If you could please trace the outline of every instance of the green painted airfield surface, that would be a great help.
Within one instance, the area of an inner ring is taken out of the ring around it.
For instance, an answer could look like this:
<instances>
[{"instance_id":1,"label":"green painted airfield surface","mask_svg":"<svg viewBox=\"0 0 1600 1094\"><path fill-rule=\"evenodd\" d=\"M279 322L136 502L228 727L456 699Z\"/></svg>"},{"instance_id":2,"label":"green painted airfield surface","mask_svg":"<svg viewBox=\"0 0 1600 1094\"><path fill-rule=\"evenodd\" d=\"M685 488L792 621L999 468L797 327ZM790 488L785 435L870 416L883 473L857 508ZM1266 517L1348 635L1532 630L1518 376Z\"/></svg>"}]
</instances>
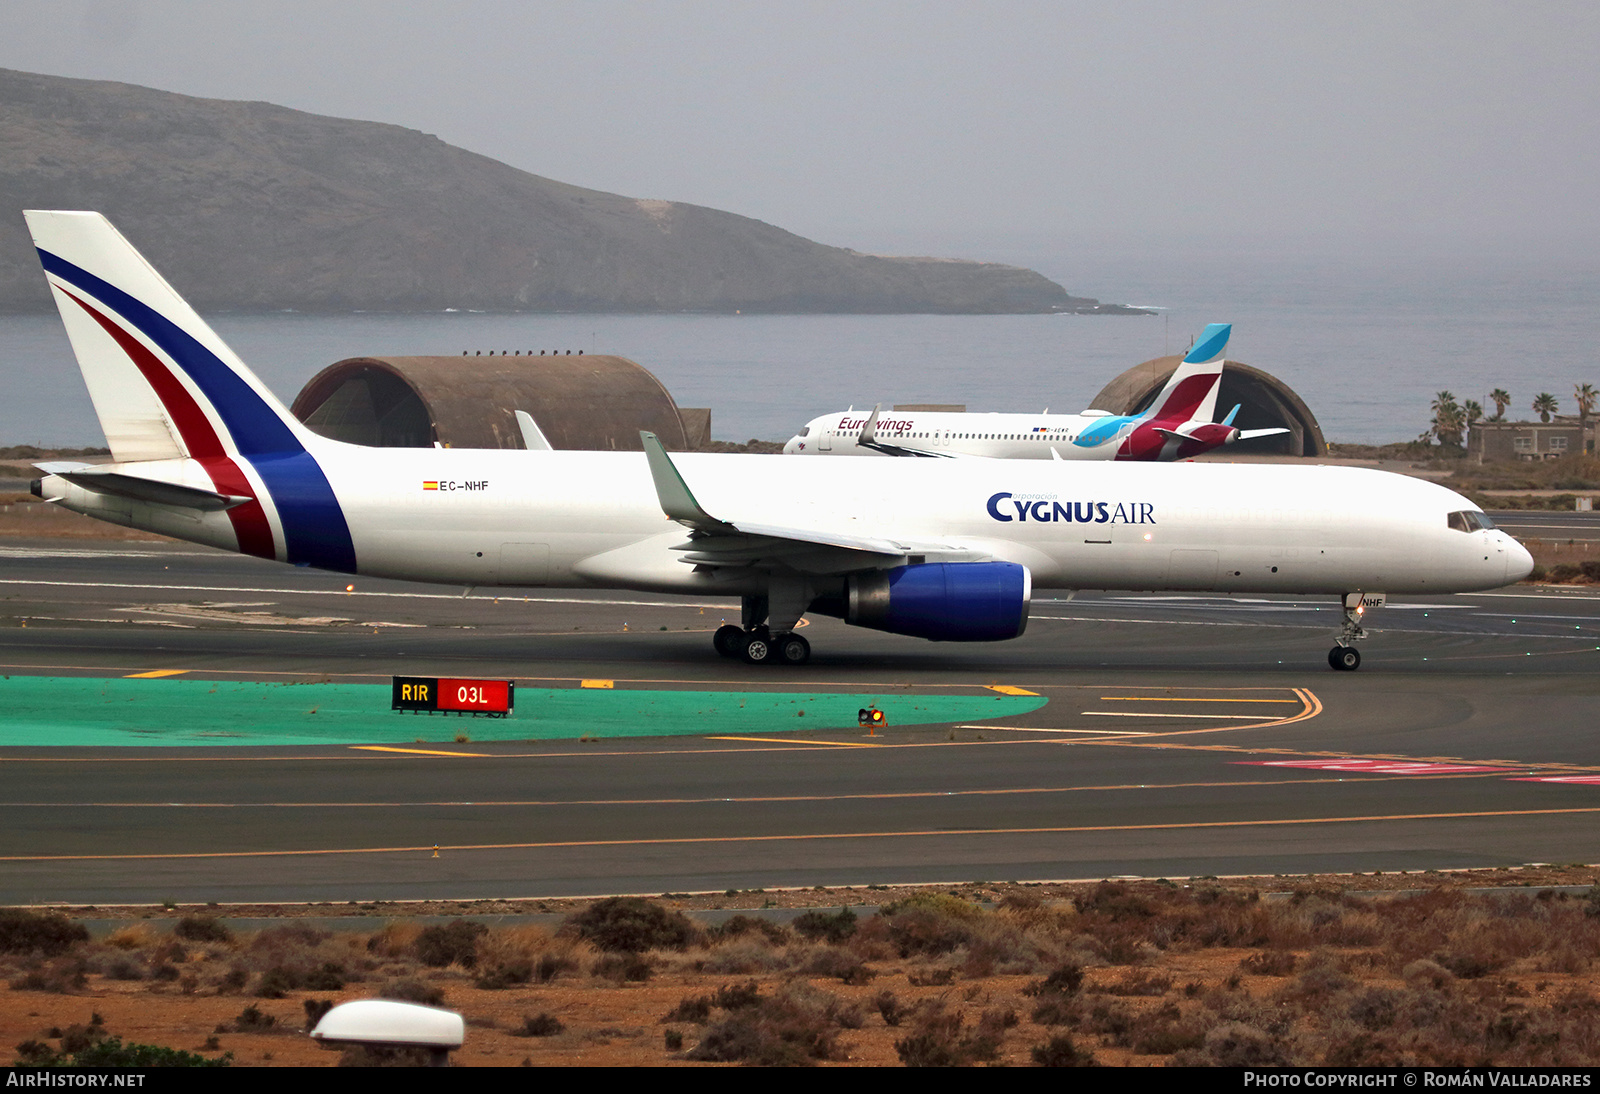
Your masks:
<instances>
[{"instance_id":1,"label":"green painted airfield surface","mask_svg":"<svg viewBox=\"0 0 1600 1094\"><path fill-rule=\"evenodd\" d=\"M859 708L875 705L884 711L890 727L965 722L1016 716L1044 706L1044 697L999 695L829 694L786 692L718 692L611 689L516 689L516 711L508 718L391 713L389 684L219 682L193 679L99 679L13 676L0 682L0 747L155 747L404 744L454 741L459 733L477 742L686 735L760 734L856 728Z\"/></svg>"}]
</instances>

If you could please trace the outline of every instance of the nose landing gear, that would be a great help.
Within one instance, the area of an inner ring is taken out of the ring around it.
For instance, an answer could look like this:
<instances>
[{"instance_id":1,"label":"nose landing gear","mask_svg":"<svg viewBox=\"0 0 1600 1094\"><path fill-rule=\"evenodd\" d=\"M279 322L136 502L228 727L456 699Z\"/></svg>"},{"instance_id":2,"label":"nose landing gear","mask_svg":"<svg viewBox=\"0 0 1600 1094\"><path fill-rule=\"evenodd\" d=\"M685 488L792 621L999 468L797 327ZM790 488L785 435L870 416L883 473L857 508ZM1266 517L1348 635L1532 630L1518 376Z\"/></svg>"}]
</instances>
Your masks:
<instances>
[{"instance_id":1,"label":"nose landing gear","mask_svg":"<svg viewBox=\"0 0 1600 1094\"><path fill-rule=\"evenodd\" d=\"M1359 592L1346 594L1343 601L1343 625L1335 646L1328 654L1328 664L1336 671L1353 671L1360 667L1361 655L1350 643L1367 638L1367 633L1361 624L1368 605L1375 607L1382 606L1386 599L1385 594L1364 594Z\"/></svg>"}]
</instances>

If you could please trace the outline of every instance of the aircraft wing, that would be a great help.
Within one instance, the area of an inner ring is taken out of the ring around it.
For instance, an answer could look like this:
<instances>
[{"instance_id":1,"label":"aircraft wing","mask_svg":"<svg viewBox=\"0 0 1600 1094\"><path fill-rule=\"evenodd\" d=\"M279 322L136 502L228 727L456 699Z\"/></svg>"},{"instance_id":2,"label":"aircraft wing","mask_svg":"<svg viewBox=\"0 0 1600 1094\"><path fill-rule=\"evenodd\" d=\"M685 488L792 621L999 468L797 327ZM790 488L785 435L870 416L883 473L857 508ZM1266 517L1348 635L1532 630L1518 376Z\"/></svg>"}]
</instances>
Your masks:
<instances>
[{"instance_id":1,"label":"aircraft wing","mask_svg":"<svg viewBox=\"0 0 1600 1094\"><path fill-rule=\"evenodd\" d=\"M932 458L953 458L953 453L941 453L917 450L876 440L876 426L882 403L875 405L873 412L864 425L857 440L858 445L890 456L906 456Z\"/></svg>"},{"instance_id":2,"label":"aircraft wing","mask_svg":"<svg viewBox=\"0 0 1600 1094\"><path fill-rule=\"evenodd\" d=\"M783 526L719 518L709 513L700 505L655 434L642 430L640 434L660 504L665 516L691 529L689 541L673 548L684 552L683 561L697 565L724 566L750 566L768 562L781 562L809 572L839 573L869 567L882 561L903 559L912 554L935 555L946 561L978 560L978 553L956 545L940 542L854 535L832 529Z\"/></svg>"}]
</instances>

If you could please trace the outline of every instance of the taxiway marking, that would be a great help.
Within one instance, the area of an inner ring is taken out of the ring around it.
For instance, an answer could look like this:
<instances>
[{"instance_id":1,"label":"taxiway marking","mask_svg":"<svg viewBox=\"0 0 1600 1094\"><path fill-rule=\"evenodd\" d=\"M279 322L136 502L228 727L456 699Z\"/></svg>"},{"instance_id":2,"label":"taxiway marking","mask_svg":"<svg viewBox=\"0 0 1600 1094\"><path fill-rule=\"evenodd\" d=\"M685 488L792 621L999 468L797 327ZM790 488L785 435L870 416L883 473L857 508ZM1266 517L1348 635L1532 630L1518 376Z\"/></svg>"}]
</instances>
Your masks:
<instances>
[{"instance_id":1,"label":"taxiway marking","mask_svg":"<svg viewBox=\"0 0 1600 1094\"><path fill-rule=\"evenodd\" d=\"M787 843L897 839L1078 834L1291 827L1337 824L1408 822L1542 816L1576 816L1600 814L1600 807L1481 811L1160 823L1121 825L1051 826L1008 828L952 828L774 835L663 837L640 839L588 840L449 845L439 844L352 848L116 854L0 856L2 862L129 861L310 857L319 856L388 854L430 854L437 851L463 852L476 851L548 850L584 848Z\"/></svg>"}]
</instances>

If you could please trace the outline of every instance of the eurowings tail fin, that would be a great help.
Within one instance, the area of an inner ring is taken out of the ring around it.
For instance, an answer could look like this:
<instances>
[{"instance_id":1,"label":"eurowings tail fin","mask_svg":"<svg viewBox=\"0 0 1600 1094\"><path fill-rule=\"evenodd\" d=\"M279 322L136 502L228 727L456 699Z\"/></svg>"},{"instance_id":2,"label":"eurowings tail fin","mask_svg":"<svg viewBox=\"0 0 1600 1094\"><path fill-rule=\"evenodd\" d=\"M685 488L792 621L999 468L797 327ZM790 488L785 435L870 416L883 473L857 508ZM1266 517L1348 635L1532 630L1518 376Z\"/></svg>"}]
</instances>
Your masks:
<instances>
[{"instance_id":1,"label":"eurowings tail fin","mask_svg":"<svg viewBox=\"0 0 1600 1094\"><path fill-rule=\"evenodd\" d=\"M1209 421L1213 418L1223 364L1223 358L1231 333L1231 324L1214 323L1207 326L1154 401L1146 415L1160 420L1188 421L1193 420Z\"/></svg>"}]
</instances>

